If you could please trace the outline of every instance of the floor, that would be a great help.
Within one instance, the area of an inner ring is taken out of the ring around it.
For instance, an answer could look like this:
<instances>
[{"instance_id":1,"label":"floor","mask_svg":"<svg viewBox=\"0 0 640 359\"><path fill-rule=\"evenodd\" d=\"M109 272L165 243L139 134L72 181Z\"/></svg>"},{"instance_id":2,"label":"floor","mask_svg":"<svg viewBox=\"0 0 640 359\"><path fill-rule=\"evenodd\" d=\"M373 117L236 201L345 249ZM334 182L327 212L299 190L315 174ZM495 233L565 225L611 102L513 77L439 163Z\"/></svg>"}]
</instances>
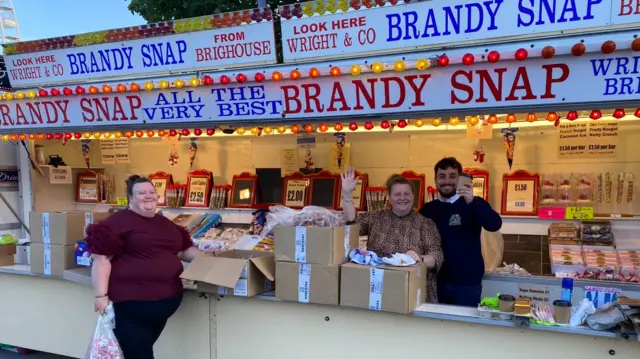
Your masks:
<instances>
[{"instance_id":1,"label":"floor","mask_svg":"<svg viewBox=\"0 0 640 359\"><path fill-rule=\"evenodd\" d=\"M43 353L34 353L30 354L20 355L14 352L9 351L0 349L0 359L73 359L73 358L51 354Z\"/></svg>"}]
</instances>

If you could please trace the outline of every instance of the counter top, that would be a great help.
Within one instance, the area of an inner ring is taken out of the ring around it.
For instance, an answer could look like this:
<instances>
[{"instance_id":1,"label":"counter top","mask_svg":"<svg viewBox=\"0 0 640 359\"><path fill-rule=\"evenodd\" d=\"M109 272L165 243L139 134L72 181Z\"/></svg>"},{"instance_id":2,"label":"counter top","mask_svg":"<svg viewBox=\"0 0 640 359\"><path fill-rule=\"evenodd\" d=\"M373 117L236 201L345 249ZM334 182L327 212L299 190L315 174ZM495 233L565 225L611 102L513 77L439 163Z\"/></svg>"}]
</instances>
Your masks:
<instances>
[{"instance_id":1,"label":"counter top","mask_svg":"<svg viewBox=\"0 0 640 359\"><path fill-rule=\"evenodd\" d=\"M476 308L471 308L443 305L437 305L424 303L410 315L417 317L462 322L466 323L519 328L519 324L512 321L495 320L478 317ZM65 280L87 286L91 286L91 268L82 268L67 270L64 273L63 277L55 277L30 273L28 265L16 265L12 266L0 267L0 273L50 278ZM621 338L618 333L610 331L596 331L586 327L573 328L569 327L552 327L530 324L528 328L534 330L572 334L585 335L597 337L616 338ZM560 278L531 277L520 277L497 275L489 275L484 278L487 280L522 281L523 278L534 281L541 281L541 284L552 283L544 281L555 281ZM254 297L255 299L273 301L280 301L275 296L275 292L273 291ZM195 288L186 285L185 290L193 292Z\"/></svg>"}]
</instances>

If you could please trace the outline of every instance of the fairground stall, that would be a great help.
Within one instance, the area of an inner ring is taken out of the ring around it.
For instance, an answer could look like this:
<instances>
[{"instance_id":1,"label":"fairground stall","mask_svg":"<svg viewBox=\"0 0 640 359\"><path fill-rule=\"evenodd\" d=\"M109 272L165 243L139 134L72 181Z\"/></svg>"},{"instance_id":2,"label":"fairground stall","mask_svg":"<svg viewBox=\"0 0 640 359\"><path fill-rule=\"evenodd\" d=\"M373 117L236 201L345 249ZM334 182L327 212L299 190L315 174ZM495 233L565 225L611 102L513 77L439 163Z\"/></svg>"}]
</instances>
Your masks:
<instances>
[{"instance_id":1,"label":"fairground stall","mask_svg":"<svg viewBox=\"0 0 640 359\"><path fill-rule=\"evenodd\" d=\"M83 356L95 324L90 286L90 258L82 241L85 225L126 205L124 180L131 174L148 175L158 188L162 214L187 227L198 245L252 251L251 257L230 251L228 268L217 262L185 270L186 299L156 346L157 358L303 358L347 357L356 348L372 358L409 355L493 358L500 356L538 357L542 346L560 356L599 358L607 356L638 357L637 335L632 325L597 331L588 326L551 325L520 315L503 316L487 307L465 308L423 304L425 292L379 290L377 311L368 310L373 293L367 285L342 286L336 240L315 263L324 265L321 277L309 274L303 284L300 264L281 264L288 256L273 246L273 238L263 233L265 211L275 204L297 209L310 205L341 211L339 171L352 166L361 177L353 197L358 211L371 211L387 207L386 178L397 172L417 184L416 207L435 199L433 165L444 156L455 156L473 177L474 190L502 215L503 225L499 234L483 233L483 252L487 268L482 297L510 294L534 308L561 299L563 277L574 278L571 299L575 307L586 297L598 308L621 298L628 303L640 299L640 220L637 184L640 125L640 4L629 0L542 1L338 1L287 4L277 10L283 39L274 39L274 15L266 8L4 46L9 76L15 91L4 94L0 106L0 139L20 145L20 182L27 185L20 213L30 213L29 228L12 254L5 246L0 269L0 343L78 357ZM422 288L410 274L384 277L384 288ZM329 236L347 238L350 249L367 242L348 228L336 227ZM276 41L281 42L284 64L277 64Z\"/></svg>"}]
</instances>

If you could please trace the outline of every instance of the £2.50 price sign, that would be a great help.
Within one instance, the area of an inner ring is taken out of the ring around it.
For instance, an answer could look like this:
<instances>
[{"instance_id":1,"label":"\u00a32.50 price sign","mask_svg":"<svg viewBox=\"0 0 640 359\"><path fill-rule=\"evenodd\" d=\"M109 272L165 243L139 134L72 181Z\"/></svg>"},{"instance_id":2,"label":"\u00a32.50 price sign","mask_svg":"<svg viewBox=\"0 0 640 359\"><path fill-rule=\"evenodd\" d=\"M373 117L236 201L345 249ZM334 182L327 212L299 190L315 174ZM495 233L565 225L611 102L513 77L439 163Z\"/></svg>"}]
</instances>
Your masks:
<instances>
[{"instance_id":1,"label":"\u00a32.50 price sign","mask_svg":"<svg viewBox=\"0 0 640 359\"><path fill-rule=\"evenodd\" d=\"M199 177L191 177L188 185L187 202L188 206L195 206L204 207L208 206L208 197L207 193L209 186L209 181L207 178Z\"/></svg>"},{"instance_id":2,"label":"\u00a32.50 price sign","mask_svg":"<svg viewBox=\"0 0 640 359\"><path fill-rule=\"evenodd\" d=\"M304 207L307 195L307 191L309 183L309 180L289 180L286 185L285 200L284 206L295 208L299 208Z\"/></svg>"}]
</instances>

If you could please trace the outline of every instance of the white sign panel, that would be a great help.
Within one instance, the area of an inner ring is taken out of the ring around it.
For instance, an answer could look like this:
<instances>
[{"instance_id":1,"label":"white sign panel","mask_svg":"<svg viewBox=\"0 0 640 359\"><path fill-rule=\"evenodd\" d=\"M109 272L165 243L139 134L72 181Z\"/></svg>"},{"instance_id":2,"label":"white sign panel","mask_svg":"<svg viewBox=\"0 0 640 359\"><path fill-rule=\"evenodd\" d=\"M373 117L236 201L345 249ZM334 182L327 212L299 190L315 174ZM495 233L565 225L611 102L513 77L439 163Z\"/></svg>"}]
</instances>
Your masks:
<instances>
[{"instance_id":1,"label":"white sign panel","mask_svg":"<svg viewBox=\"0 0 640 359\"><path fill-rule=\"evenodd\" d=\"M117 164L130 163L129 156L129 140L126 138L115 139L101 140L100 142L102 163L105 164Z\"/></svg>"},{"instance_id":2,"label":"white sign panel","mask_svg":"<svg viewBox=\"0 0 640 359\"><path fill-rule=\"evenodd\" d=\"M72 172L71 167L65 166L58 167L49 167L49 176L50 184L72 184Z\"/></svg>"},{"instance_id":3,"label":"white sign panel","mask_svg":"<svg viewBox=\"0 0 640 359\"><path fill-rule=\"evenodd\" d=\"M37 86L63 82L71 82L89 79L94 80L123 76L140 75L163 72L176 72L239 66L261 63L276 63L276 54L273 25L270 21L241 26L148 38L116 43L110 43L39 52L11 55L6 55L5 60L8 74L13 87Z\"/></svg>"},{"instance_id":4,"label":"white sign panel","mask_svg":"<svg viewBox=\"0 0 640 359\"><path fill-rule=\"evenodd\" d=\"M387 2L384 7L362 8L358 11L338 12L322 16L303 17L287 16L281 20L282 26L283 54L285 62L296 61L314 58L331 58L351 56L356 54L390 52L402 49L416 49L469 41L488 41L492 39L592 28L616 24L640 23L640 11L635 0L432 0L405 4L400 0L395 6Z\"/></svg>"},{"instance_id":5,"label":"white sign panel","mask_svg":"<svg viewBox=\"0 0 640 359\"><path fill-rule=\"evenodd\" d=\"M419 71L371 73L357 77L350 76L311 78L272 82L178 89L132 93L118 93L83 96L54 97L0 102L0 132L21 129L46 130L77 127L122 126L149 124L161 124L176 125L182 123L248 121L321 118L347 116L419 113L427 117L431 111L479 109L490 113L492 108L598 102L637 101L640 90L640 79L630 74L639 72L640 55L629 51L619 51L615 56L593 53L579 57L557 56L552 59L533 58L524 62L506 61L495 64L479 63L469 66L451 66Z\"/></svg>"}]
</instances>

